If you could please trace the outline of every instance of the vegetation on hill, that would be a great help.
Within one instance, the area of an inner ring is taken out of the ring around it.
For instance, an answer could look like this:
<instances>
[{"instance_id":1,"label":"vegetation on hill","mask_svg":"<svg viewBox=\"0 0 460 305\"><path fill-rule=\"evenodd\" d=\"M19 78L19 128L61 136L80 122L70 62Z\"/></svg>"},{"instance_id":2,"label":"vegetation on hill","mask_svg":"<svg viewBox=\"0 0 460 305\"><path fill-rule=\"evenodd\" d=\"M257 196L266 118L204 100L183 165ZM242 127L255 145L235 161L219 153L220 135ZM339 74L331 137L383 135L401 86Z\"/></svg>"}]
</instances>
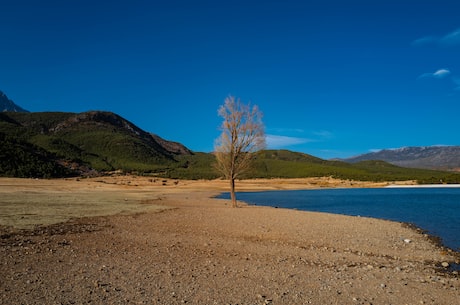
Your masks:
<instances>
[{"instance_id":1,"label":"vegetation on hill","mask_svg":"<svg viewBox=\"0 0 460 305\"><path fill-rule=\"evenodd\" d=\"M253 170L247 173L243 178L293 178L316 177L332 177L342 179L365 181L395 181L416 180L421 183L460 183L460 174L450 172L398 167L382 161L365 161L354 164L350 164L345 162L323 160L306 154L284 150L264 150L259 155ZM219 174L213 169L212 165L215 159L212 154L199 153L192 156L180 157L181 166L169 169L164 175L170 178L183 179L196 179L200 178L209 179L218 178Z\"/></svg>"},{"instance_id":2,"label":"vegetation on hill","mask_svg":"<svg viewBox=\"0 0 460 305\"><path fill-rule=\"evenodd\" d=\"M68 163L79 164L85 168L91 168L98 171L111 171L115 170L151 172L161 169L177 162L169 151L155 141L153 137L122 118L110 112L98 112L94 111L80 114L68 113L3 113L0 117L0 131L9 136L36 146L55 155L60 159Z\"/></svg>"},{"instance_id":3,"label":"vegetation on hill","mask_svg":"<svg viewBox=\"0 0 460 305\"><path fill-rule=\"evenodd\" d=\"M215 156L209 153L193 153L181 144L167 141L140 129L133 124L117 115L109 112L93 111L79 114L71 113L18 113L8 112L0 113L0 176L51 178L73 175L94 175L117 170L140 174L145 174L180 179L215 179L221 176L213 167ZM422 183L460 183L460 173L399 167L382 161L364 161L353 164L337 161L327 161L306 154L284 150L264 150L258 156L254 169L246 174L245 178L291 178L328 176L343 179L379 181L391 181L416 180Z\"/></svg>"},{"instance_id":4,"label":"vegetation on hill","mask_svg":"<svg viewBox=\"0 0 460 305\"><path fill-rule=\"evenodd\" d=\"M74 175L75 172L59 164L56 157L48 152L30 143L11 138L0 132L0 141L1 145L0 154L0 176L19 177L41 178L64 177Z\"/></svg>"}]
</instances>

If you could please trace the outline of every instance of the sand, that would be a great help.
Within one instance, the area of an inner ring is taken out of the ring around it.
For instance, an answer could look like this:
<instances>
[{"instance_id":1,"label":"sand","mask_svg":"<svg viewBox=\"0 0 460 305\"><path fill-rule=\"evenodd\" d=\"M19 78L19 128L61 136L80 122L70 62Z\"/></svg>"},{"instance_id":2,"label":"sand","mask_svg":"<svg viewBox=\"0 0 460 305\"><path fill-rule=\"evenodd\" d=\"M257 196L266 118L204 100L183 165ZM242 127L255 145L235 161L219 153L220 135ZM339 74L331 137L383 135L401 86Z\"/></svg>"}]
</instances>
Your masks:
<instances>
[{"instance_id":1,"label":"sand","mask_svg":"<svg viewBox=\"0 0 460 305\"><path fill-rule=\"evenodd\" d=\"M44 180L0 179L0 196L11 192L45 194L76 194L97 192L98 202L103 203L101 193L111 198L121 193L129 206L142 205L151 207L131 213L125 209L120 213L106 216L78 217L65 222L21 230L2 226L0 242L0 304L459 304L460 288L459 275L442 267L442 263L454 263L458 258L458 254L438 246L427 236L400 223L361 217L354 217L243 205L239 208L231 208L230 201L211 198L228 187L226 181L177 181L123 176L76 180ZM240 190L293 189L330 187L385 186L381 184L361 183L328 179L309 179L281 180L246 180L237 184Z\"/></svg>"}]
</instances>

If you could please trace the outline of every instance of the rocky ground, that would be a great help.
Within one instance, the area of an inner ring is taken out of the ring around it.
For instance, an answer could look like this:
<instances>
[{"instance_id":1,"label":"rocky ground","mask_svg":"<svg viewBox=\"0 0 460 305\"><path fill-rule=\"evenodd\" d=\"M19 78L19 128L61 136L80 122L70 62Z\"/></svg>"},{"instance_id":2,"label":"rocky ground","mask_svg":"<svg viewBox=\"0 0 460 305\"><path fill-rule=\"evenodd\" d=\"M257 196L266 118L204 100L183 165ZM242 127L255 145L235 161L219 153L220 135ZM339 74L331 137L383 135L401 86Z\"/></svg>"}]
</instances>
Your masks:
<instances>
[{"instance_id":1,"label":"rocky ground","mask_svg":"<svg viewBox=\"0 0 460 305\"><path fill-rule=\"evenodd\" d=\"M155 204L160 203L170 209L131 215L122 215L76 219L70 222L27 230L2 228L0 236L0 304L460 304L460 282L458 273L442 267L442 263L456 263L457 255L435 245L429 237L402 224L374 219L305 212L263 207L251 207L231 208L228 201L210 198L215 192L184 187L174 191L155 190Z\"/></svg>"}]
</instances>

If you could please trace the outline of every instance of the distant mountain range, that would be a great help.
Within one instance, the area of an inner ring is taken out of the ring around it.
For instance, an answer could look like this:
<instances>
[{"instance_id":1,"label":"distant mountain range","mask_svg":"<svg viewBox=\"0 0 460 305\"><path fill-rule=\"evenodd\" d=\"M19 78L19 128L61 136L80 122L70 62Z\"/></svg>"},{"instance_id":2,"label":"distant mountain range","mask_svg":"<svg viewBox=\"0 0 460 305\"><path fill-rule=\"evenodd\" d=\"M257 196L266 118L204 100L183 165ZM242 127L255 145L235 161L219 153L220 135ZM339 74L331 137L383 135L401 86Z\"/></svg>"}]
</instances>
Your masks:
<instances>
[{"instance_id":1,"label":"distant mountain range","mask_svg":"<svg viewBox=\"0 0 460 305\"><path fill-rule=\"evenodd\" d=\"M418 168L455 171L460 171L460 146L430 146L426 147L405 147L397 149L387 149L375 152L369 153L346 159L342 159L342 161L353 163L369 160L381 160L398 166L412 168Z\"/></svg>"},{"instance_id":2,"label":"distant mountain range","mask_svg":"<svg viewBox=\"0 0 460 305\"><path fill-rule=\"evenodd\" d=\"M17 105L11 100L1 91L0 92L0 111L3 112L9 111L14 112L29 112Z\"/></svg>"}]
</instances>

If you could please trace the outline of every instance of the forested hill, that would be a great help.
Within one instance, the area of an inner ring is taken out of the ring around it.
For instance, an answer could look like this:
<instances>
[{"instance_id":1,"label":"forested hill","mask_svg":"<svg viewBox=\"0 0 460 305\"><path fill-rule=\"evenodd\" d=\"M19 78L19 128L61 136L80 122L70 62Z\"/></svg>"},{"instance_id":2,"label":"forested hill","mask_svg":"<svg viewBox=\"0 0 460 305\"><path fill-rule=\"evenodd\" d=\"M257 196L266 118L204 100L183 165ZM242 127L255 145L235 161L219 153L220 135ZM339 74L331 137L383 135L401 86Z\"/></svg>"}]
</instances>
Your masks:
<instances>
[{"instance_id":1,"label":"forested hill","mask_svg":"<svg viewBox=\"0 0 460 305\"><path fill-rule=\"evenodd\" d=\"M0 133L3 143L1 150L5 158L2 158L3 174L24 176L19 168L34 166L32 156L41 155L41 159L46 163L55 162L57 166L67 168L68 173L79 174L94 172L120 170L149 172L170 166L177 162L174 157L179 154L193 154L190 150L178 143L168 141L144 131L125 119L111 112L92 111L81 113L68 113L56 112L28 113L6 112L0 113ZM14 163L16 170L11 168L7 163ZM6 155L11 161L11 157L14 162L6 162Z\"/></svg>"}]
</instances>

